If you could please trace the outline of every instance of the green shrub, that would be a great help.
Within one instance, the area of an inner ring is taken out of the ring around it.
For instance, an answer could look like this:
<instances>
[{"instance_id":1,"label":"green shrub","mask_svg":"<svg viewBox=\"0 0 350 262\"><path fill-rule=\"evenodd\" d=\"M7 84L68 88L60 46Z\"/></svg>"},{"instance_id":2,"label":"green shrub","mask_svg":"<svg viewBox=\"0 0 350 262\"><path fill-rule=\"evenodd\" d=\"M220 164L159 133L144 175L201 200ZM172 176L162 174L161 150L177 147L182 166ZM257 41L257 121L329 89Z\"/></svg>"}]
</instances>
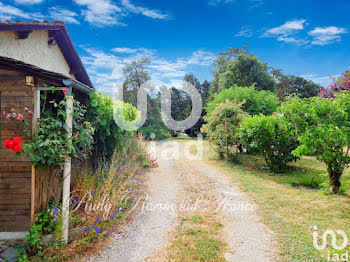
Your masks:
<instances>
[{"instance_id":1,"label":"green shrub","mask_svg":"<svg viewBox=\"0 0 350 262\"><path fill-rule=\"evenodd\" d=\"M17 261L29 261L27 255L32 255L30 256L37 255L43 249L45 244L42 240L42 236L45 234L50 234L55 233L56 238L57 236L55 231L60 232L60 230L57 230L59 225L58 221L62 218L56 215L57 211L58 211L58 207L51 203L48 208L44 208L42 211L35 215L35 222L29 230L29 231L25 238L25 242L22 244L18 244L14 246L18 250L18 254Z\"/></svg>"},{"instance_id":2,"label":"green shrub","mask_svg":"<svg viewBox=\"0 0 350 262\"><path fill-rule=\"evenodd\" d=\"M215 109L211 113L203 118L208 122L203 126L201 131L207 134L209 142L218 153L221 158L225 157L228 159L233 157L232 147L239 143L236 133L240 124L242 120L246 115L241 108L241 104L239 104L235 101L231 101L227 99L224 103L220 103L216 105Z\"/></svg>"},{"instance_id":3,"label":"green shrub","mask_svg":"<svg viewBox=\"0 0 350 262\"><path fill-rule=\"evenodd\" d=\"M296 156L300 156L308 154L316 155L318 160L326 164L329 177L329 187L333 193L338 193L340 188L340 179L343 173L344 169L350 165L350 158L349 154L350 148L350 92L337 94L334 99L328 99L317 97L302 99L298 97L292 97L281 105L281 110L285 121L290 133L295 134L298 138L300 142L300 146L293 152Z\"/></svg>"},{"instance_id":4,"label":"green shrub","mask_svg":"<svg viewBox=\"0 0 350 262\"><path fill-rule=\"evenodd\" d=\"M217 104L221 103L226 101L226 99L233 100L240 102L244 102L242 105L242 110L252 115L262 114L266 115L270 115L275 112L279 103L279 99L273 92L267 91L258 91L253 85L248 87L242 87L234 85L230 88L224 90L219 93L215 94L213 101L209 102L206 108L206 110L209 114L213 111Z\"/></svg>"},{"instance_id":5,"label":"green shrub","mask_svg":"<svg viewBox=\"0 0 350 262\"><path fill-rule=\"evenodd\" d=\"M98 159L101 157L105 159L109 159L111 158L116 147L121 145L124 136L133 134L133 132L122 130L116 123L114 119L113 113L113 101L111 97L107 96L95 92L90 94L90 99L88 102L87 120L91 122L95 130L94 138L96 146L96 149L94 153L94 159ZM123 110L124 116L126 120L132 120L136 119L137 115L137 109L131 105L123 102Z\"/></svg>"},{"instance_id":6,"label":"green shrub","mask_svg":"<svg viewBox=\"0 0 350 262\"><path fill-rule=\"evenodd\" d=\"M170 138L171 136L171 135L168 129L162 125L158 124L153 124L145 127L141 127L140 130L140 131L145 138L145 139L150 140L166 140ZM155 136L153 139L152 134L156 135Z\"/></svg>"},{"instance_id":7,"label":"green shrub","mask_svg":"<svg viewBox=\"0 0 350 262\"><path fill-rule=\"evenodd\" d=\"M298 142L296 138L288 133L286 128L279 117L259 115L250 117L243 120L238 135L240 140L244 148L256 150L263 155L270 170L274 172L283 172L287 167L288 162L294 161L298 158L292 155L292 151L298 146Z\"/></svg>"}]
</instances>

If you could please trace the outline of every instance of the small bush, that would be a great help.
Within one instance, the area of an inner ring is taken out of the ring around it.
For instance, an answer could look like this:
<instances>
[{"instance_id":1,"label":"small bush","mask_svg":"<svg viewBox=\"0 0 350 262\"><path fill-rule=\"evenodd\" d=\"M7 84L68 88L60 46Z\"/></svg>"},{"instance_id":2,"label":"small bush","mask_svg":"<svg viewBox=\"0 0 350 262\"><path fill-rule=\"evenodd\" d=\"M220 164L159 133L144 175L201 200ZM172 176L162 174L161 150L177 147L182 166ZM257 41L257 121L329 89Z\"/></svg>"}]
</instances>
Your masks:
<instances>
[{"instance_id":1,"label":"small bush","mask_svg":"<svg viewBox=\"0 0 350 262\"><path fill-rule=\"evenodd\" d=\"M166 140L170 138L171 136L169 130L162 125L158 124L153 124L146 127L142 127L141 126L140 131L145 138L145 139L150 140ZM150 136L154 133L155 137Z\"/></svg>"},{"instance_id":2,"label":"small bush","mask_svg":"<svg viewBox=\"0 0 350 262\"><path fill-rule=\"evenodd\" d=\"M270 170L274 172L283 172L286 170L288 162L297 160L297 157L292 155L292 151L297 148L298 142L296 138L288 133L280 118L273 116L265 116L262 115L258 116L253 116L243 120L238 135L243 146L248 149L256 150L263 155Z\"/></svg>"},{"instance_id":3,"label":"small bush","mask_svg":"<svg viewBox=\"0 0 350 262\"><path fill-rule=\"evenodd\" d=\"M207 124L203 126L201 131L207 134L209 142L219 154L220 158L226 157L227 159L231 159L233 156L232 147L239 143L236 133L241 122L247 115L241 110L241 104L239 104L235 101L231 101L227 99L225 103L219 103L215 108L210 115L205 116L204 118L207 122Z\"/></svg>"}]
</instances>

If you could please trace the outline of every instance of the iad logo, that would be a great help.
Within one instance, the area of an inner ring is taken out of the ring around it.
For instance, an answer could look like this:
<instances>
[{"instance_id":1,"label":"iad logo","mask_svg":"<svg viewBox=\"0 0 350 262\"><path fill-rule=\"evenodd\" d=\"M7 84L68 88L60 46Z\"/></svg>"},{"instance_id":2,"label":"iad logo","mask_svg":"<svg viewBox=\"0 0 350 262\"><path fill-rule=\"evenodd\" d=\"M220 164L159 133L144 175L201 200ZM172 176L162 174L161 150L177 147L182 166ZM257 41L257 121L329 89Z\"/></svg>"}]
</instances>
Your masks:
<instances>
[{"instance_id":1,"label":"iad logo","mask_svg":"<svg viewBox=\"0 0 350 262\"><path fill-rule=\"evenodd\" d=\"M313 241L314 247L318 250L324 250L327 244L327 236L330 235L331 237L332 247L337 250L341 250L345 248L347 246L348 242L348 238L345 232L341 230L335 230L335 232L343 237L343 244L340 246L338 246L336 242L337 238L336 235L333 230L327 230L323 233L322 238L322 243L320 246L318 243L318 231L317 233L318 227L316 226L317 225L313 226L314 231L313 234Z\"/></svg>"},{"instance_id":2,"label":"iad logo","mask_svg":"<svg viewBox=\"0 0 350 262\"><path fill-rule=\"evenodd\" d=\"M313 243L314 247L318 250L322 250L326 248L327 244L327 238L329 234L331 237L331 243L333 248L337 250L342 250L347 247L348 242L348 238L346 233L344 231L340 230L328 230L325 231L322 236L322 241L321 245L319 245L318 240L318 228L315 224L315 226L313 226ZM331 255L329 251L328 253L328 261L349 261L349 255L347 250L346 252L340 255L339 254L335 254ZM337 238L336 233L342 237L343 241L341 245L337 245Z\"/></svg>"}]
</instances>

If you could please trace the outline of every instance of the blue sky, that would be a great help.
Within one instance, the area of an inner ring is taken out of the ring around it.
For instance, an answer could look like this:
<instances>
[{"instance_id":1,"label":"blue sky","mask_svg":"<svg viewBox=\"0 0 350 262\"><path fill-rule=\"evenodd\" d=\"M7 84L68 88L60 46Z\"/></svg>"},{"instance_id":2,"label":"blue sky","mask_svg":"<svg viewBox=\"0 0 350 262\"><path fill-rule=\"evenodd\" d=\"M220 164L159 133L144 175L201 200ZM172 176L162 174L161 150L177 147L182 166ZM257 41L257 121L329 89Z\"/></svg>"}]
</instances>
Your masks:
<instances>
[{"instance_id":1,"label":"blue sky","mask_svg":"<svg viewBox=\"0 0 350 262\"><path fill-rule=\"evenodd\" d=\"M201 81L212 78L212 69L211 64L218 52L234 47L249 45L252 53L273 67L282 69L285 73L303 76L325 86L331 81L329 76L337 76L350 67L350 42L349 31L350 1L290 0L183 0L172 1L140 0L20 0L8 1L0 0L0 20L23 20L44 19L53 20L58 19L66 22L70 35L96 87L102 91L109 92L113 83L121 80L121 70L124 64L145 55L151 57L152 63L149 68L153 78L168 83L179 83L186 72L193 72Z\"/></svg>"}]
</instances>

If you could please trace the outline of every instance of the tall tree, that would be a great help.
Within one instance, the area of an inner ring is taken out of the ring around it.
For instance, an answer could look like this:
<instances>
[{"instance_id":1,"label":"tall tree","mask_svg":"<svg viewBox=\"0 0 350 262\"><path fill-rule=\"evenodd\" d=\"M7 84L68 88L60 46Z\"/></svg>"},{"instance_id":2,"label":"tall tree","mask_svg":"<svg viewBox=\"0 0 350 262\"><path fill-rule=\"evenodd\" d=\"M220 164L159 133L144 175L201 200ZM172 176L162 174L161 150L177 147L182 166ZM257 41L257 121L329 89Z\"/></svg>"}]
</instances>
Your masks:
<instances>
[{"instance_id":1,"label":"tall tree","mask_svg":"<svg viewBox=\"0 0 350 262\"><path fill-rule=\"evenodd\" d=\"M191 110L189 102L190 99L186 93L180 89L173 87L171 89L171 114L173 118L177 121L180 121L186 119L186 118L189 114L189 110Z\"/></svg>"},{"instance_id":2,"label":"tall tree","mask_svg":"<svg viewBox=\"0 0 350 262\"><path fill-rule=\"evenodd\" d=\"M136 105L137 101L137 92L140 88L142 84L149 80L150 80L149 72L146 68L150 63L150 59L145 57L137 60L135 60L128 64L123 68L123 74L125 78L125 80L123 84L124 94L124 101L130 103L134 105Z\"/></svg>"},{"instance_id":3,"label":"tall tree","mask_svg":"<svg viewBox=\"0 0 350 262\"><path fill-rule=\"evenodd\" d=\"M123 69L123 73L125 78L123 85L124 95L124 101L132 104L137 106L137 92L145 82L151 79L147 67L151 62L149 58L140 58L140 59L133 61L125 66ZM145 124L140 129L141 133L148 139L150 138L152 133L155 133L157 139L165 139L169 133L167 129L164 125L162 121L161 114L161 109L159 92L155 92L150 95L148 93L147 102L147 118Z\"/></svg>"},{"instance_id":4,"label":"tall tree","mask_svg":"<svg viewBox=\"0 0 350 262\"><path fill-rule=\"evenodd\" d=\"M210 94L210 82L206 81L208 80L203 80L205 81L201 84L201 90L200 92L202 96L203 104L203 108L205 107L208 102Z\"/></svg>"},{"instance_id":5,"label":"tall tree","mask_svg":"<svg viewBox=\"0 0 350 262\"><path fill-rule=\"evenodd\" d=\"M197 78L191 73L185 75L184 80L185 81L190 83L197 89L200 94L202 98L202 104L203 102L203 93L202 86ZM196 135L201 132L200 131L201 126L204 124L203 115L204 110L202 110L201 118L200 118L194 126L186 130L185 133L191 137L197 136ZM187 94L186 98L185 103L186 101L185 107L187 116L191 113L192 107L192 105L190 97Z\"/></svg>"},{"instance_id":6,"label":"tall tree","mask_svg":"<svg viewBox=\"0 0 350 262\"><path fill-rule=\"evenodd\" d=\"M267 63L258 60L257 56L249 54L248 48L240 49L232 48L226 52L220 53L218 59L214 62L214 66L216 69L214 72L214 79L212 82L211 95L233 86L235 84L239 86L250 86L255 83L257 90L265 90L274 91L275 85L274 78L270 75L269 70L270 69Z\"/></svg>"},{"instance_id":7,"label":"tall tree","mask_svg":"<svg viewBox=\"0 0 350 262\"><path fill-rule=\"evenodd\" d=\"M281 69L273 69L272 74L275 78L277 83L276 85L275 92L281 101L284 101L285 97L290 95L294 93L301 95L301 97L305 98L317 96L321 88L321 86L311 81L298 76L292 75L284 75Z\"/></svg>"},{"instance_id":8,"label":"tall tree","mask_svg":"<svg viewBox=\"0 0 350 262\"><path fill-rule=\"evenodd\" d=\"M175 120L180 121L186 119L190 115L192 108L192 103L190 97L183 90L172 87L171 90L172 94L171 98L172 106L172 116ZM197 78L191 73L184 76L184 81L188 82L196 88L200 94L202 98L202 103L204 108L208 100L209 95L210 83L206 80L201 84ZM203 116L205 115L205 111L203 109L202 111L201 117L195 125L189 129L185 131L188 135L192 137L200 133L200 129L204 122Z\"/></svg>"}]
</instances>

